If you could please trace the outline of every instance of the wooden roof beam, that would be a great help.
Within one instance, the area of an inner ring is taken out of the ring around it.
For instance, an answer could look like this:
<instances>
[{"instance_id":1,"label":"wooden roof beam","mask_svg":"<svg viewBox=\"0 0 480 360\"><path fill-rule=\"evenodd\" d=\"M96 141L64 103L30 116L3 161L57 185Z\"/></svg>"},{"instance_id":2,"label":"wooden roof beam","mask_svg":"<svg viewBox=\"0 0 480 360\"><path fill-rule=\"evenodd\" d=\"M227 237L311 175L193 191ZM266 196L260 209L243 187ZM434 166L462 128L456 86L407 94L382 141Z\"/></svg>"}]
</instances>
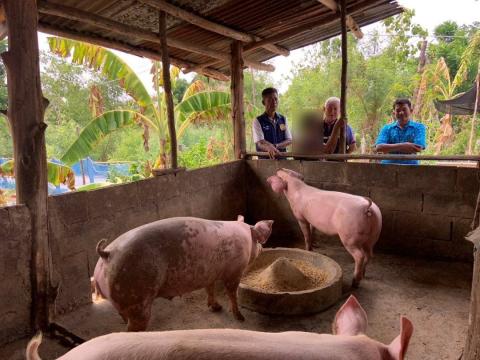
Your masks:
<instances>
[{"instance_id":1,"label":"wooden roof beam","mask_svg":"<svg viewBox=\"0 0 480 360\"><path fill-rule=\"evenodd\" d=\"M347 15L346 18L346 23L350 30L354 35L357 39L359 39L363 38L363 33L358 25L353 18L349 15ZM324 5L328 8L336 13L340 10L338 5L336 1L334 0L316 0L319 2Z\"/></svg>"},{"instance_id":2,"label":"wooden roof beam","mask_svg":"<svg viewBox=\"0 0 480 360\"><path fill-rule=\"evenodd\" d=\"M126 44L106 39L98 36L90 35L70 30L55 28L48 24L44 24L40 22L38 25L38 30L45 33L57 36L90 43L96 45L121 51L134 55L160 61L162 55L158 52L142 49ZM198 71L199 73L212 78L222 81L229 81L230 79L227 75L214 69L204 68ZM189 68L194 67L199 64L191 63L174 57L170 57L171 63L181 68Z\"/></svg>"},{"instance_id":3,"label":"wooden roof beam","mask_svg":"<svg viewBox=\"0 0 480 360\"><path fill-rule=\"evenodd\" d=\"M74 20L83 23L91 25L124 35L158 44L159 40L158 34L131 26L75 8L56 4L52 4L45 1L39 1L38 6L39 12L45 14L64 18L70 20ZM230 54L213 49L202 47L192 43L170 37L167 37L168 46L196 53L216 59L228 62L230 61ZM266 64L261 62L245 60L246 65L255 69L265 71L275 71L274 65Z\"/></svg>"},{"instance_id":4,"label":"wooden roof beam","mask_svg":"<svg viewBox=\"0 0 480 360\"><path fill-rule=\"evenodd\" d=\"M336 21L340 18L340 12L335 12L323 17L319 19L317 18L298 26L296 26L277 34L259 41L252 42L244 46L244 54L251 52L269 43L274 43L283 41L287 39L298 35L304 32L312 30L320 26L323 26ZM211 61L197 65L193 67L185 69L185 73L192 72L200 72L203 68L222 64L223 62L216 60L211 60ZM349 12L353 13L356 11L361 10L366 7L364 3L361 3L348 7ZM375 3L375 0L374 0L370 3Z\"/></svg>"},{"instance_id":5,"label":"wooden roof beam","mask_svg":"<svg viewBox=\"0 0 480 360\"><path fill-rule=\"evenodd\" d=\"M236 30L223 25L219 24L187 11L181 8L171 4L164 0L137 0L140 2L158 10L164 11L172 16L179 18L189 23L232 39L238 40L247 43L254 41L262 41L260 37ZM290 52L288 49L274 44L265 44L263 48L271 52L279 55L288 56Z\"/></svg>"}]
</instances>

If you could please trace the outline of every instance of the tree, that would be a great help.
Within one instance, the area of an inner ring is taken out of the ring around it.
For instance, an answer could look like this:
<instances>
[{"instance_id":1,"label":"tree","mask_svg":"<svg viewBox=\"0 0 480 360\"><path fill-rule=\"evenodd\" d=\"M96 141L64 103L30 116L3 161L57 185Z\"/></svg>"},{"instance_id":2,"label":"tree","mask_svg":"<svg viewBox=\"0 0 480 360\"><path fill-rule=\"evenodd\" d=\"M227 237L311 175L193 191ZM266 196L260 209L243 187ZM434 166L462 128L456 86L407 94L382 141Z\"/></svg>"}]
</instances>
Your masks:
<instances>
[{"instance_id":1,"label":"tree","mask_svg":"<svg viewBox=\"0 0 480 360\"><path fill-rule=\"evenodd\" d=\"M149 147L150 130L157 136L159 152L154 166L167 167L167 123L162 89L161 66L160 62L153 62L152 69L152 77L155 91L155 95L151 96L137 75L122 59L112 52L97 46L66 39L52 37L48 39L51 51L65 58L70 57L73 63L85 65L100 72L110 80L116 80L125 91L135 102L133 109L118 109L104 112L91 120L83 129L79 136L62 157L63 162L72 163L86 156L102 138L115 131L136 124L141 125L144 130L143 134L145 150ZM229 95L221 92L203 91L204 85L200 82L194 82L190 88L186 90L181 103L176 106L180 125L179 132L179 138L187 126L192 123L194 119L216 115L226 116L226 111L229 106ZM178 78L179 68L171 67L171 77L174 82ZM172 84L174 89L176 84Z\"/></svg>"}]
</instances>

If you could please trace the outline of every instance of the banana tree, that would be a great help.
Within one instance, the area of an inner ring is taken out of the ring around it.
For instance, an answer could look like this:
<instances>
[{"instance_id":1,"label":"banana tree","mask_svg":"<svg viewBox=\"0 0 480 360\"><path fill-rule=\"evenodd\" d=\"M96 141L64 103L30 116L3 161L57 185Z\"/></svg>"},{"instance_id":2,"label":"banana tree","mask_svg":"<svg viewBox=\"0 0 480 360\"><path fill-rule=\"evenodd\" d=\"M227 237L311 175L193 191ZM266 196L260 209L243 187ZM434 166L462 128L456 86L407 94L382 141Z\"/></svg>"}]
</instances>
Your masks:
<instances>
[{"instance_id":1,"label":"banana tree","mask_svg":"<svg viewBox=\"0 0 480 360\"><path fill-rule=\"evenodd\" d=\"M437 63L430 66L428 70L424 72L420 80L419 90L425 93L422 104L415 104L422 109L422 118L431 118L434 111L432 104L434 99L450 99L458 95L457 90L464 82L467 78L469 68L477 61L480 50L480 31L477 31L470 40L468 45L462 55L459 68L453 80L450 71L444 58L440 58ZM435 140L435 152L437 155L446 144L452 142L454 138L453 117L449 114L445 114L442 118L440 127L437 132ZM472 117L472 123L469 143L467 153L471 152L474 132L474 120ZM424 106L429 103L431 106Z\"/></svg>"},{"instance_id":2,"label":"banana tree","mask_svg":"<svg viewBox=\"0 0 480 360\"><path fill-rule=\"evenodd\" d=\"M100 72L110 80L117 80L126 93L135 101L137 109L118 109L104 112L94 118L88 123L74 142L61 158L64 163L71 164L88 155L93 148L106 136L118 129L137 124L143 125L144 130L144 147L147 152L150 130L156 135L159 146L159 152L155 165L157 167L167 167L167 147L168 137L166 113L160 62L154 62L151 71L156 96L151 96L136 73L118 56L112 52L101 47L72 40L53 37L49 37L48 40L51 51L65 58L70 58L73 63L87 66ZM196 81L188 88L181 102L177 105L176 110L179 127L179 139L184 133L187 127L197 120L215 117L220 118L227 118L230 105L229 94L204 90L205 86L202 82ZM170 68L173 88L180 71L177 67Z\"/></svg>"},{"instance_id":3,"label":"banana tree","mask_svg":"<svg viewBox=\"0 0 480 360\"><path fill-rule=\"evenodd\" d=\"M71 190L75 190L75 175L71 168L67 166L59 164L49 161L47 161L48 182L55 186L59 186L61 184L65 184ZM14 160L10 160L0 165L0 176L14 176Z\"/></svg>"},{"instance_id":4,"label":"banana tree","mask_svg":"<svg viewBox=\"0 0 480 360\"><path fill-rule=\"evenodd\" d=\"M47 170L48 182L54 184L52 185L58 186L65 183L70 190L75 190L75 175L72 169L68 166L49 161L47 161ZM0 176L7 176L14 177L14 160L9 160L0 165ZM10 124L8 120L5 116L0 116L0 119L4 118L11 136L11 131Z\"/></svg>"}]
</instances>

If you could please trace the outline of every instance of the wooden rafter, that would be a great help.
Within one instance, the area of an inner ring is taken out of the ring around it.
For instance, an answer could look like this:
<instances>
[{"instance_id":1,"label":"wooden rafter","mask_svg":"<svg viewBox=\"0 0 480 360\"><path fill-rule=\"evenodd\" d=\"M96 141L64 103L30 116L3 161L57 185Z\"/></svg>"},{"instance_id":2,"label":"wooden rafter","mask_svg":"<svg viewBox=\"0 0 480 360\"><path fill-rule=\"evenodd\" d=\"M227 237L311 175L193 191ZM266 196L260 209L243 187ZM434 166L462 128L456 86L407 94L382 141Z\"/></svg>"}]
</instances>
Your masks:
<instances>
[{"instance_id":1,"label":"wooden rafter","mask_svg":"<svg viewBox=\"0 0 480 360\"><path fill-rule=\"evenodd\" d=\"M142 3L159 10L164 11L173 16L181 19L189 23L232 39L238 40L247 43L254 41L262 41L260 37L236 30L223 25L219 24L187 11L179 7L173 5L163 0L138 0ZM290 52L286 48L273 44L267 44L262 47L278 55L288 56Z\"/></svg>"},{"instance_id":2,"label":"wooden rafter","mask_svg":"<svg viewBox=\"0 0 480 360\"><path fill-rule=\"evenodd\" d=\"M38 9L40 13L51 15L77 21L94 26L123 35L155 43L159 43L158 34L125 24L75 8L56 4L54 5L41 0L38 4ZM193 52L219 60L230 61L230 54L197 45L183 40L167 37L168 46L188 51ZM246 65L255 69L265 71L274 71L273 65L255 61L245 61Z\"/></svg>"},{"instance_id":3,"label":"wooden rafter","mask_svg":"<svg viewBox=\"0 0 480 360\"><path fill-rule=\"evenodd\" d=\"M346 15L346 24L357 39L359 39L363 38L363 34L360 28L353 18L349 15ZM324 5L328 8L336 13L339 11L339 7L336 1L334 0L319 0L317 1Z\"/></svg>"}]
</instances>

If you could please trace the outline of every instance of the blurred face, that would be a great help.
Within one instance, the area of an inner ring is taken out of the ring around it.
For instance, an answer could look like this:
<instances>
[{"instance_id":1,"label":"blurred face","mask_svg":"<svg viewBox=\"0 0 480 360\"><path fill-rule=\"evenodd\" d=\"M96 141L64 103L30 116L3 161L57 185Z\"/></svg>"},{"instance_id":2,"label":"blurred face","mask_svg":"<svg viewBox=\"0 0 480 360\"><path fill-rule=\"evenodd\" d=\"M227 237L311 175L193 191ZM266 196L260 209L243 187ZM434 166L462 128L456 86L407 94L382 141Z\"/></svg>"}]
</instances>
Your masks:
<instances>
[{"instance_id":1,"label":"blurred face","mask_svg":"<svg viewBox=\"0 0 480 360\"><path fill-rule=\"evenodd\" d=\"M396 104L394 110L394 116L396 120L403 123L407 122L410 118L411 113L411 109L409 105L407 104Z\"/></svg>"},{"instance_id":2,"label":"blurred face","mask_svg":"<svg viewBox=\"0 0 480 360\"><path fill-rule=\"evenodd\" d=\"M276 93L272 93L265 96L264 95L263 101L262 101L265 107L266 112L274 112L277 110L279 101L278 98L278 94Z\"/></svg>"},{"instance_id":3,"label":"blurred face","mask_svg":"<svg viewBox=\"0 0 480 360\"><path fill-rule=\"evenodd\" d=\"M340 113L340 103L336 101L331 101L325 105L325 120L330 123L331 122L335 121L339 117Z\"/></svg>"}]
</instances>

